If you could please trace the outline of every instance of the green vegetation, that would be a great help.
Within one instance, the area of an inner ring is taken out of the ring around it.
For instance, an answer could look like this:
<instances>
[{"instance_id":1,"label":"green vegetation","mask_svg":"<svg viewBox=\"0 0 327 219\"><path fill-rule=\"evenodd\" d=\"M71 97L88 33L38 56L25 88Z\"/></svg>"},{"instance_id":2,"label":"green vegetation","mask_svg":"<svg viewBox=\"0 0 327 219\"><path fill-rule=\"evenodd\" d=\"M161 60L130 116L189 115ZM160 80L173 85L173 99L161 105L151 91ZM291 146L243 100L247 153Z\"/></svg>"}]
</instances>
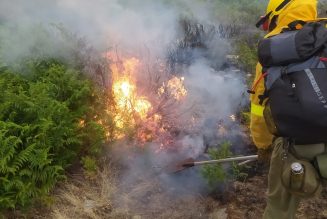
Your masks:
<instances>
[{"instance_id":1,"label":"green vegetation","mask_svg":"<svg viewBox=\"0 0 327 219\"><path fill-rule=\"evenodd\" d=\"M81 160L83 165L84 171L85 169L85 174L86 176L91 178L95 177L95 176L97 172L98 168L96 160L97 159L93 156L86 156L81 158L83 159Z\"/></svg>"},{"instance_id":2,"label":"green vegetation","mask_svg":"<svg viewBox=\"0 0 327 219\"><path fill-rule=\"evenodd\" d=\"M251 40L249 40L245 37L235 40L235 53L240 56L239 57L239 62L240 66L245 72L250 73L254 75L255 73L255 68L258 61L257 56L257 42L259 41L260 35L258 34L256 35L251 36ZM251 83L253 78L250 79Z\"/></svg>"},{"instance_id":3,"label":"green vegetation","mask_svg":"<svg viewBox=\"0 0 327 219\"><path fill-rule=\"evenodd\" d=\"M252 27L254 28L255 21L258 19L258 14L261 15L260 13L265 13L265 9L266 3L269 1L265 0L231 0L227 1L223 0L216 0L215 3L216 7L215 9L216 15L220 22L221 21L231 23L236 23L239 25L246 25L247 28Z\"/></svg>"},{"instance_id":4,"label":"green vegetation","mask_svg":"<svg viewBox=\"0 0 327 219\"><path fill-rule=\"evenodd\" d=\"M240 167L234 162L232 162L230 166L230 164L212 164L204 166L202 170L202 174L205 178L207 180L208 184L211 188L215 188L218 184L224 183L244 177L244 175L241 171ZM233 155L230 149L231 147L231 143L227 141L225 141L218 146L218 148L213 148L209 149L209 154L211 159L221 159L225 158L230 157Z\"/></svg>"},{"instance_id":5,"label":"green vegetation","mask_svg":"<svg viewBox=\"0 0 327 219\"><path fill-rule=\"evenodd\" d=\"M0 210L25 208L38 201L49 200L49 193L58 181L65 179L65 170L73 164L80 162L87 176L92 178L98 171L97 161L102 149L102 144L106 141L114 141L116 135L123 132L129 137L133 137L135 130L126 125L123 130L116 129L113 120L115 108L111 97L84 76L84 67L91 62L89 49L83 40L79 39L60 25L54 25L56 29L53 33L46 28L37 26L31 31L27 28L26 34L18 35L15 28L3 29L0 25L0 164ZM240 63L244 71L253 73L256 60L256 47L258 32L253 26L264 5L262 1L234 0L227 1L220 0L216 4L216 19L225 25L236 25L243 30L242 35L236 39L232 39L235 51L240 57ZM213 186L218 182L226 182L242 175L239 167L234 163L228 168L220 164L204 166L202 175L208 180L209 185ZM3 56L10 51L14 51L15 43L22 42L26 38L34 38L36 44L32 48L27 47L21 51L17 57ZM225 142L217 149L212 149L208 152L213 160L231 156L230 143ZM244 120L248 121L248 116L244 113ZM176 3L177 2L168 0L164 2Z\"/></svg>"},{"instance_id":6,"label":"green vegetation","mask_svg":"<svg viewBox=\"0 0 327 219\"><path fill-rule=\"evenodd\" d=\"M229 0L231 1L218 0L216 3L217 7L215 11L217 12L217 17L218 21L226 24L233 25L239 30L239 35L235 36L235 38L231 39L233 48L235 54L239 56L239 66L244 72L254 74L257 61L257 44L259 40L263 37L265 33L259 29L256 28L255 25L260 16L264 14L266 5L268 1L264 0ZM251 77L248 82L252 81Z\"/></svg>"},{"instance_id":7,"label":"green vegetation","mask_svg":"<svg viewBox=\"0 0 327 219\"><path fill-rule=\"evenodd\" d=\"M82 77L80 72L54 59L47 60L34 60L23 63L20 69L24 69L24 72L16 72L8 68L2 68L0 74L0 129L0 209L30 206L36 200L45 199L57 181L65 178L65 169L80 156L89 154L95 157L101 150L101 146L105 139L103 127L97 123L102 113L95 107L97 103L106 102L103 97L100 101L101 94L95 88L90 81ZM91 170L95 169L94 165L87 156L84 160L84 166Z\"/></svg>"}]
</instances>

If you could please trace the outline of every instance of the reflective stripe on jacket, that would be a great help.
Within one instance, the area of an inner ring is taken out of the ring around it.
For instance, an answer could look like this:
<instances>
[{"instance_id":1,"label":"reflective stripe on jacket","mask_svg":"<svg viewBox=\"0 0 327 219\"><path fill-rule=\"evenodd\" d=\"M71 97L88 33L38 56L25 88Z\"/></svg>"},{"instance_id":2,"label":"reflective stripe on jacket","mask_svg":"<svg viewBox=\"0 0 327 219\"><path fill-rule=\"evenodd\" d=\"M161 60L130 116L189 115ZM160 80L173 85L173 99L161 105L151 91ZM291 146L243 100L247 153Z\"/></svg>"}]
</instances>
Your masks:
<instances>
[{"instance_id":1,"label":"reflective stripe on jacket","mask_svg":"<svg viewBox=\"0 0 327 219\"><path fill-rule=\"evenodd\" d=\"M255 94L251 95L250 99L251 101L251 116L250 129L252 138L254 143L257 147L257 148L264 149L268 148L271 145L273 137L268 130L267 126L264 119L263 114L264 106L260 105L258 96L264 93L264 80L261 80L257 86L255 92ZM256 75L254 81L258 80L262 73L262 68L260 64L258 63L256 67Z\"/></svg>"}]
</instances>

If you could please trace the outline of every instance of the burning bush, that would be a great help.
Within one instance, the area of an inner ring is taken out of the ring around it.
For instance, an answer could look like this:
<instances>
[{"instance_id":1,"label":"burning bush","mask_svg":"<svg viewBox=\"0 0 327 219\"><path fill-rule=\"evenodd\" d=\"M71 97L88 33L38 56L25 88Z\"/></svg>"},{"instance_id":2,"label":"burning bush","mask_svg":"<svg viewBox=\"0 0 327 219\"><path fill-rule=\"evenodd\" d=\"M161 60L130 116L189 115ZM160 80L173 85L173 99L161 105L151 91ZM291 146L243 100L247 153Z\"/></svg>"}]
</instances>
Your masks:
<instances>
[{"instance_id":1,"label":"burning bush","mask_svg":"<svg viewBox=\"0 0 327 219\"><path fill-rule=\"evenodd\" d=\"M171 116L176 116L173 111L177 104L181 102L188 93L184 86L184 78L170 75L162 63L158 63L149 70L149 66L140 59L134 57L119 59L110 57L115 61L110 65L111 73L111 91L114 102L108 106L108 111L114 112L115 138L127 138L133 141L137 144L143 144L149 142L155 142L165 145L173 128ZM148 68L148 76L144 75Z\"/></svg>"}]
</instances>

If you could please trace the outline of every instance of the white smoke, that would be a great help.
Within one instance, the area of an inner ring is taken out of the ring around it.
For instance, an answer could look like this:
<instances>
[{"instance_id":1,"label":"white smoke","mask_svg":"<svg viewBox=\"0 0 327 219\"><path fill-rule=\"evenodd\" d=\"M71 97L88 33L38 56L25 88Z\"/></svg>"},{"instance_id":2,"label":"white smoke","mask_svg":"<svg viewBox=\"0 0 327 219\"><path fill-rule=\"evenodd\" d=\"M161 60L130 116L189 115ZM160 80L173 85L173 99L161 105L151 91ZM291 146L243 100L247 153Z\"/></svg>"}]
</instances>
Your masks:
<instances>
[{"instance_id":1,"label":"white smoke","mask_svg":"<svg viewBox=\"0 0 327 219\"><path fill-rule=\"evenodd\" d=\"M130 56L140 57L146 52L153 59L157 58L166 59L168 48L182 36L179 22L181 18L188 17L202 24L217 25L219 21L215 20L214 1L182 0L171 1L166 0L48 0L0 0L0 52L5 62L12 63L24 57L35 54L47 56L59 56L69 59L71 55L71 41L61 37L60 28L54 28L50 24L59 25L83 38L99 51L116 50L121 51ZM244 95L245 85L242 75L231 70L225 71L220 71L211 67L218 63L223 63L231 45L225 40L215 38L207 43L208 57L199 56L195 55L191 63L179 73L185 75L185 83L188 93L187 98L179 108L180 112L187 112L180 115L180 121L189 122L195 114L200 118L197 125L199 132L176 136L176 142L180 150L178 155L156 153L153 144L149 152L150 158L144 153L132 164L130 160L126 161L130 169L123 178L125 184L130 185L139 179L141 174L148 171L149 165L156 163L162 165L175 159L190 157L196 158L204 152L205 146L204 136L215 138L218 131L218 122L229 118L230 114L235 114L244 102ZM151 159L147 164L144 159Z\"/></svg>"},{"instance_id":2,"label":"white smoke","mask_svg":"<svg viewBox=\"0 0 327 219\"><path fill-rule=\"evenodd\" d=\"M98 0L94 1L80 0L2 0L0 3L0 22L7 27L2 33L2 38L7 40L5 45L10 45L11 49L5 48L7 57L15 58L19 53L24 54L28 54L30 48L39 42L39 36L44 30L38 30L34 27L41 25L48 27L49 24L61 24L66 28L79 35L86 38L91 44L97 48L104 49L115 47L127 50L135 55L140 49L145 47L150 49L153 55L163 55L165 49L172 40L176 39L177 32L178 20L181 16L190 15L201 20L207 20L208 14L206 9L209 5L193 1L179 1L167 3L163 0L159 1L144 0L140 1L130 0ZM51 31L48 37L48 44L52 45L51 41L56 39ZM52 52L51 46L48 52ZM44 42L43 46L47 46Z\"/></svg>"},{"instance_id":3,"label":"white smoke","mask_svg":"<svg viewBox=\"0 0 327 219\"><path fill-rule=\"evenodd\" d=\"M1 44L0 51L3 59L9 64L25 57L33 55L46 56L59 56L68 60L75 55L71 52L76 46L69 38L62 37L62 30L68 30L85 40L99 51L115 50L120 51L130 56L140 57L147 53L151 60L158 58L164 60L168 51L177 39L184 37L180 27L180 19L187 17L201 24L208 25L216 25L220 23L214 18L217 8L214 1L180 0L176 1L160 0L156 1L150 0L97 0L93 1L83 0L1 0L0 5L0 23L1 27L0 38ZM198 126L204 131L200 134L211 132L217 126L217 122L227 118L239 110L240 103L244 102L242 98L245 88L242 76L231 71L226 72L211 68L222 64L230 48L228 41L221 39L216 36L209 39L205 42L206 52L203 56L202 50L190 48L186 56L192 56L193 58L187 67L182 69L181 73L185 75L185 84L188 91L187 99L180 107L180 112L189 111L180 116L180 120L188 121L195 113L200 118ZM201 153L200 149L194 156ZM86 48L84 53L89 53ZM212 34L217 34L213 30Z\"/></svg>"},{"instance_id":4,"label":"white smoke","mask_svg":"<svg viewBox=\"0 0 327 219\"><path fill-rule=\"evenodd\" d=\"M239 109L240 101L242 98L242 90L245 90L244 81L242 81L240 75L235 73L231 71L226 72L224 71L216 71L212 68L206 63L201 60L196 62L189 67L189 71L187 76L185 80L186 86L189 91L187 98L188 98L187 102L195 102L198 107L202 110L203 118L218 118L220 119L225 118L235 113Z\"/></svg>"}]
</instances>

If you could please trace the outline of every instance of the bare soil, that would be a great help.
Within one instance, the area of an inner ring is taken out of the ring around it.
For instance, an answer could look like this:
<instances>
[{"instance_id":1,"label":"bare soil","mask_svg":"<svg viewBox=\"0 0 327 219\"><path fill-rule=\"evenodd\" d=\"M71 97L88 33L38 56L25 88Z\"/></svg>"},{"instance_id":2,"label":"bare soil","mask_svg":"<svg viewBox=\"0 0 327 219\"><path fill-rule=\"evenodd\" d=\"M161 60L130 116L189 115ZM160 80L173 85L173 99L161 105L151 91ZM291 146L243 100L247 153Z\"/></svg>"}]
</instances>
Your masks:
<instances>
[{"instance_id":1,"label":"bare soil","mask_svg":"<svg viewBox=\"0 0 327 219\"><path fill-rule=\"evenodd\" d=\"M236 219L251 218L261 218L266 204L267 174L260 176L255 176L249 179L244 182L233 182L234 190L229 193L229 201L227 209L228 214L229 218ZM327 191L325 187L321 195L321 196L309 199L304 199L301 203L295 218L304 219L320 219L327 218Z\"/></svg>"}]
</instances>

